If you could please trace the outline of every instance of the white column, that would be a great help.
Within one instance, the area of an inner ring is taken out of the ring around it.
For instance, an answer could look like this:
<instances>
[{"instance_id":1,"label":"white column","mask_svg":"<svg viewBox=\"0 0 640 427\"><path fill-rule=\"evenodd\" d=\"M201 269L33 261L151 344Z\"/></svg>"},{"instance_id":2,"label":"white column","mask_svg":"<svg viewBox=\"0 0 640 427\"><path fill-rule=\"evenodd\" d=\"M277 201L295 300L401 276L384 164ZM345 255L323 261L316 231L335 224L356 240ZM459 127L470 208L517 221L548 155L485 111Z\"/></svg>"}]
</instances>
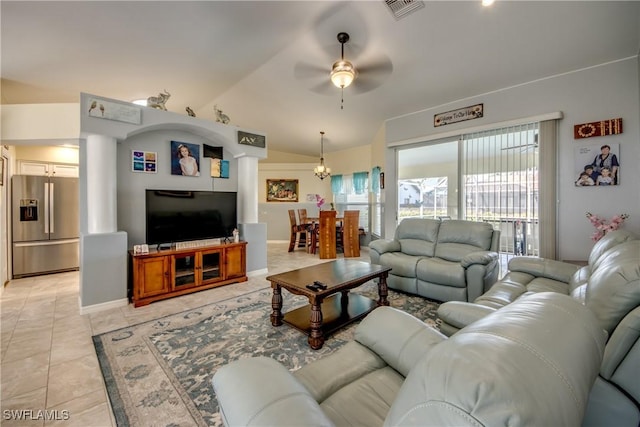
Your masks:
<instances>
[{"instance_id":1,"label":"white column","mask_svg":"<svg viewBox=\"0 0 640 427\"><path fill-rule=\"evenodd\" d=\"M243 156L238 158L238 223L246 224L258 222L258 157Z\"/></svg>"},{"instance_id":2,"label":"white column","mask_svg":"<svg viewBox=\"0 0 640 427\"><path fill-rule=\"evenodd\" d=\"M102 135L89 135L86 140L86 150L87 204L88 230L89 234L117 232L117 143L115 138Z\"/></svg>"}]
</instances>

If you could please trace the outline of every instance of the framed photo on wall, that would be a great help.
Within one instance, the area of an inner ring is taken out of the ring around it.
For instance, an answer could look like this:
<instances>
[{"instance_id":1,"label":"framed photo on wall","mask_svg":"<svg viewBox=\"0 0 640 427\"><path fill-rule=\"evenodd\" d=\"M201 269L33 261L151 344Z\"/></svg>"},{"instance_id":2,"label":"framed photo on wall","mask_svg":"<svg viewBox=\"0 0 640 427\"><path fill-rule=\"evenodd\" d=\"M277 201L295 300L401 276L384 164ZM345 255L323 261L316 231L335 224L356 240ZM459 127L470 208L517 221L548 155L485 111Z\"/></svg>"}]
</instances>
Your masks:
<instances>
[{"instance_id":1,"label":"framed photo on wall","mask_svg":"<svg viewBox=\"0 0 640 427\"><path fill-rule=\"evenodd\" d=\"M574 182L575 186L580 187L610 186L620 185L621 161L619 148L619 144L604 144L600 145L584 145L576 147L574 176Z\"/></svg>"},{"instance_id":2,"label":"framed photo on wall","mask_svg":"<svg viewBox=\"0 0 640 427\"><path fill-rule=\"evenodd\" d=\"M299 184L299 179L266 179L266 202L298 202Z\"/></svg>"},{"instance_id":3,"label":"framed photo on wall","mask_svg":"<svg viewBox=\"0 0 640 427\"><path fill-rule=\"evenodd\" d=\"M200 176L200 147L198 144L194 144L176 141L170 141L171 157L171 175L194 176Z\"/></svg>"}]
</instances>

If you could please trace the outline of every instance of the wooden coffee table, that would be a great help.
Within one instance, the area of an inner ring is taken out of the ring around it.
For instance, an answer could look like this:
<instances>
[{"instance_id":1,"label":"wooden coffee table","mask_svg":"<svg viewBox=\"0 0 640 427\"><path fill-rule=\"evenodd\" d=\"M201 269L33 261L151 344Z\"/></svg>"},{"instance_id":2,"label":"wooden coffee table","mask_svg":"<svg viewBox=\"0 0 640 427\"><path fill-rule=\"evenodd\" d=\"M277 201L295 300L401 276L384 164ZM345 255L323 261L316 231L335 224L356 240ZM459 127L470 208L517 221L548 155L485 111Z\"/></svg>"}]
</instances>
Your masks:
<instances>
[{"instance_id":1,"label":"wooden coffee table","mask_svg":"<svg viewBox=\"0 0 640 427\"><path fill-rule=\"evenodd\" d=\"M386 280L391 268L356 260L341 259L266 277L273 289L271 322L273 326L281 326L284 321L309 336L308 341L312 349L317 350L323 346L325 337L345 325L361 318L378 306L389 305L387 298L388 292ZM310 304L283 314L281 310L283 301L281 287L293 294L306 296ZM375 278L379 278L378 285L379 299L376 301L358 294L349 295L349 291ZM306 288L315 281L320 281L328 288L316 291Z\"/></svg>"}]
</instances>

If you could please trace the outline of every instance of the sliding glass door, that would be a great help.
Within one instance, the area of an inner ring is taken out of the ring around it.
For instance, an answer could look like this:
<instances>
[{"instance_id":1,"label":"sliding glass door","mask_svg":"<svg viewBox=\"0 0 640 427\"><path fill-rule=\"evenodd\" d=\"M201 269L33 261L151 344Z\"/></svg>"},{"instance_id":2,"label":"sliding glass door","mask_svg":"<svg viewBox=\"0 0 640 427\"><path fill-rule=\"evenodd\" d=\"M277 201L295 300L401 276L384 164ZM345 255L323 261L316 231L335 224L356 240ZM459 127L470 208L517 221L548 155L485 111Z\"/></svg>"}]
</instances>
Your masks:
<instances>
[{"instance_id":1,"label":"sliding glass door","mask_svg":"<svg viewBox=\"0 0 640 427\"><path fill-rule=\"evenodd\" d=\"M464 134L454 139L440 140L425 144L397 149L398 172L397 195L398 222L407 217L448 218L488 222L501 231L501 251L509 257L515 255L539 255L539 184L538 173L539 151L539 131L537 123L514 126L478 133Z\"/></svg>"},{"instance_id":2,"label":"sliding glass door","mask_svg":"<svg viewBox=\"0 0 640 427\"><path fill-rule=\"evenodd\" d=\"M405 218L412 217L425 217L430 218L447 217L456 218L458 214L458 202L457 198L459 178L458 167L458 140L446 141L404 149L398 151L398 186L397 190L398 198L398 222Z\"/></svg>"}]
</instances>

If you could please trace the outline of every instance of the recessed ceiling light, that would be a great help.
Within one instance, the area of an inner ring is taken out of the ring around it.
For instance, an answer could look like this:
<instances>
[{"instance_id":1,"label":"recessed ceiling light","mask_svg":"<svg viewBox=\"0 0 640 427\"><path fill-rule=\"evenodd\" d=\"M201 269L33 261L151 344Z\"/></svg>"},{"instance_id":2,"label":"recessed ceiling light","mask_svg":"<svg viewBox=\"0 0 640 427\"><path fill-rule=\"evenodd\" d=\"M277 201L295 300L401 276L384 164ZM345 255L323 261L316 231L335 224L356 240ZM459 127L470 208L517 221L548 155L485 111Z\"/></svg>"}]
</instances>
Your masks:
<instances>
[{"instance_id":1,"label":"recessed ceiling light","mask_svg":"<svg viewBox=\"0 0 640 427\"><path fill-rule=\"evenodd\" d=\"M496 0L482 0L482 5L486 7L491 6L494 2Z\"/></svg>"}]
</instances>

